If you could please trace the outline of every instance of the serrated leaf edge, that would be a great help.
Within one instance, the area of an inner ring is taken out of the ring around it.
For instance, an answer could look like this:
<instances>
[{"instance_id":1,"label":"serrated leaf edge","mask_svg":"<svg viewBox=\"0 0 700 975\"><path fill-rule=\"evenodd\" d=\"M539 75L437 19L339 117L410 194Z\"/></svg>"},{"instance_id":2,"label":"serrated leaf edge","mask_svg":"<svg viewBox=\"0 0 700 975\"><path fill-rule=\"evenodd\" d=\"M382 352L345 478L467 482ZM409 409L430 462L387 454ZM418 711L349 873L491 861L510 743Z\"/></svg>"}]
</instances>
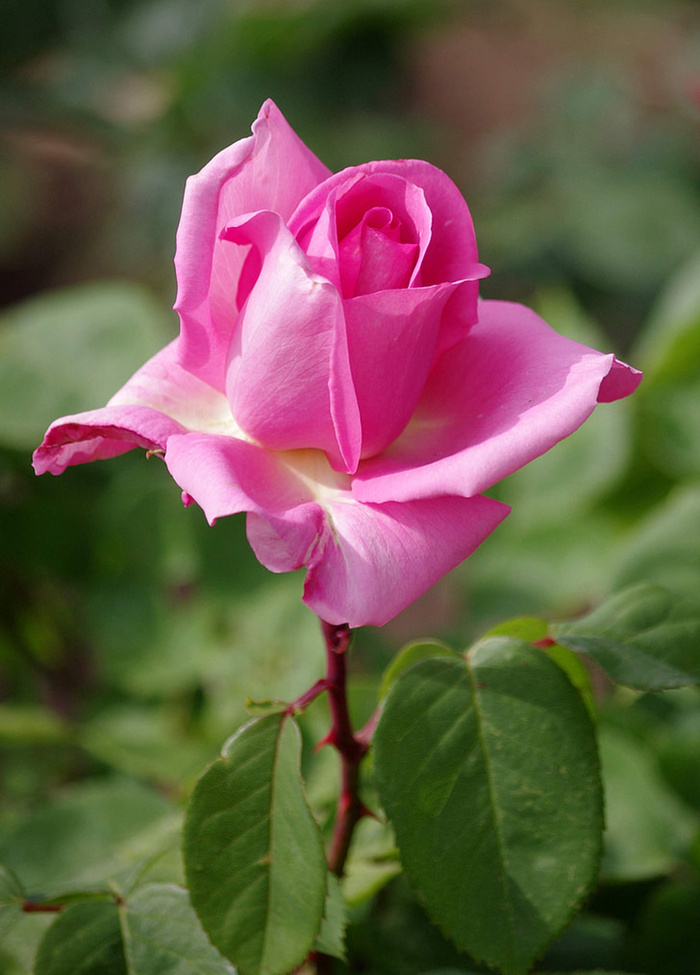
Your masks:
<instances>
[{"instance_id":1,"label":"serrated leaf edge","mask_svg":"<svg viewBox=\"0 0 700 975\"><path fill-rule=\"evenodd\" d=\"M323 846L322 834L307 800L301 770L301 733L298 725L292 716L283 711L251 717L228 738L222 747L220 755L205 768L197 779L197 786L215 766L221 763L230 765L229 754L232 746L251 726L272 718L280 719L274 747L273 771L270 789L270 808L272 808L275 785L275 776L274 771L278 760L280 740L285 722L290 720L295 731L299 745L296 757L296 768L303 802ZM285 975L287 968L283 971L265 967L262 962L265 956L267 937L266 933L263 938L263 943L257 975ZM247 975L238 963L223 952L212 940L194 905L190 899L191 904L210 943L224 957L235 965L240 975ZM304 952L291 964L295 967L303 962L313 947L321 927L323 916L321 911L317 929ZM269 811L265 818L270 820L270 836L267 846L272 847L272 816ZM183 833L183 847L185 844L185 835L187 831L187 816ZM189 873L187 856L185 859L185 876ZM269 900L270 887L268 883L267 896ZM270 912L268 899L268 917ZM245 768L246 763L238 768Z\"/></svg>"},{"instance_id":2,"label":"serrated leaf edge","mask_svg":"<svg viewBox=\"0 0 700 975\"><path fill-rule=\"evenodd\" d=\"M590 885L572 905L571 909L558 929L551 934L534 955L527 966L521 968L503 969L504 975L525 975L544 954L548 948L567 928L593 892L598 875L603 851L603 839L605 819L605 796L603 788L600 754L595 728L589 711L579 693L577 693L578 704L586 713L591 729L594 747L595 778L598 785L600 828L597 832L597 848L593 851L598 867ZM444 936L461 950L465 950L474 961L493 967L490 961L467 946L462 947L458 944L439 918L435 916L425 896L402 864L402 868L412 889L428 915ZM471 679L467 657L488 641L495 640L515 641L530 650L535 649L527 642L514 637L483 637L470 647L463 658ZM571 683L568 678L553 660L549 662ZM408 673L412 666L400 674L398 679ZM415 664L418 666L430 658L425 658ZM436 659L444 659L445 655L436 655ZM596 973L580 973L580 975L596 975ZM572 690L578 691L572 684Z\"/></svg>"}]
</instances>

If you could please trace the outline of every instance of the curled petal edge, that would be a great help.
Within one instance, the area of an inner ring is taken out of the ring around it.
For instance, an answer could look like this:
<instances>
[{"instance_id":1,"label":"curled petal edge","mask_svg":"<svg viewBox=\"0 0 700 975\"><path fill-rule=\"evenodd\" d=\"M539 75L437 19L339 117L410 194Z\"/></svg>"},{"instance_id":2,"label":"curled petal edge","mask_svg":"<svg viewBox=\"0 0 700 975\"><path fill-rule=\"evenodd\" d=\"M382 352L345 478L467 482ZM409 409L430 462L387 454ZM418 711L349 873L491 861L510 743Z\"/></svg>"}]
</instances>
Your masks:
<instances>
[{"instance_id":1,"label":"curled petal edge","mask_svg":"<svg viewBox=\"0 0 700 975\"><path fill-rule=\"evenodd\" d=\"M412 419L397 440L380 455L362 462L353 481L352 495L363 503L410 500L447 494L469 497L480 494L569 436L590 416L598 402L608 402L631 394L641 381L641 373L607 354L603 354L559 335L530 309L510 302L482 301L479 320L466 337L436 360Z\"/></svg>"}]
</instances>

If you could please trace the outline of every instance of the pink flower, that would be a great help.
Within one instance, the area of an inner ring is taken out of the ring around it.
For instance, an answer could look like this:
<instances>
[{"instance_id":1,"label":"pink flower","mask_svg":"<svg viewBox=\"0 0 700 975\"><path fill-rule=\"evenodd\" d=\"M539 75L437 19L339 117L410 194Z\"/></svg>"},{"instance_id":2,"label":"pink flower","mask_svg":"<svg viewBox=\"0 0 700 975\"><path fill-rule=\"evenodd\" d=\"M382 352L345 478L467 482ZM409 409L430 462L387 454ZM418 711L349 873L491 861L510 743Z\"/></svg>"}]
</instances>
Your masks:
<instances>
[{"instance_id":1,"label":"pink flower","mask_svg":"<svg viewBox=\"0 0 700 975\"><path fill-rule=\"evenodd\" d=\"M510 510L481 493L573 432L600 403L626 396L636 388L641 374L615 359L557 335L531 310L509 302L478 301L478 280L489 272L479 262L468 206L448 176L425 162L409 160L372 162L332 175L298 138L274 104L267 101L253 126L253 135L224 150L187 183L177 242L179 337L144 365L102 409L54 421L34 458L36 472L61 473L67 466L119 454L136 446L160 450L186 501L197 501L212 524L218 517L247 511L247 536L259 560L275 573L307 567L304 601L327 622L382 625L476 549Z\"/></svg>"}]
</instances>

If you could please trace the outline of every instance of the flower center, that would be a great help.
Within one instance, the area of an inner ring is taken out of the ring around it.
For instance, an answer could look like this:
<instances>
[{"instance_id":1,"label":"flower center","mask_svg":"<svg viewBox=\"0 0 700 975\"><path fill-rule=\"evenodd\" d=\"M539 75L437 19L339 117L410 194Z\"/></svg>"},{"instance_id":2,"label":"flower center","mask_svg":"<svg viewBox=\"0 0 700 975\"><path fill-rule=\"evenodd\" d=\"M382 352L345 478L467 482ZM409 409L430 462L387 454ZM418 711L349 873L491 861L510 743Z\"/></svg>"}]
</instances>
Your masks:
<instances>
[{"instance_id":1,"label":"flower center","mask_svg":"<svg viewBox=\"0 0 700 975\"><path fill-rule=\"evenodd\" d=\"M339 230L339 266L342 294L347 298L362 294L368 294L383 290L407 288L418 252L418 245L414 242L402 240L406 235L404 224L386 207L376 206L365 212L359 222L341 239Z\"/></svg>"},{"instance_id":2,"label":"flower center","mask_svg":"<svg viewBox=\"0 0 700 975\"><path fill-rule=\"evenodd\" d=\"M334 471L323 451L311 448L307 448L279 452L278 456L284 465L293 472L308 490L313 500L321 504L331 501L350 500L351 478L345 473Z\"/></svg>"}]
</instances>

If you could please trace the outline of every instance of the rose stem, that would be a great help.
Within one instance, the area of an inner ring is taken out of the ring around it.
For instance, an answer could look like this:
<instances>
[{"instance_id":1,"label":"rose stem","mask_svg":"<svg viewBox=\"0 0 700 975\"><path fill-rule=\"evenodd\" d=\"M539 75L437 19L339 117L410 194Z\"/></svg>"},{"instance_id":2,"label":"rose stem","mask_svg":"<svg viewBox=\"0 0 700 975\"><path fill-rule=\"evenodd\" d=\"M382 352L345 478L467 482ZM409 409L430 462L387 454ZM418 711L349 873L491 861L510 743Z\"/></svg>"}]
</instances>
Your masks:
<instances>
[{"instance_id":1,"label":"rose stem","mask_svg":"<svg viewBox=\"0 0 700 975\"><path fill-rule=\"evenodd\" d=\"M304 708L323 693L328 690L328 682L327 678L320 679L308 690L293 702L288 705L286 709L286 713L292 716Z\"/></svg>"},{"instance_id":2,"label":"rose stem","mask_svg":"<svg viewBox=\"0 0 700 975\"><path fill-rule=\"evenodd\" d=\"M57 913L62 911L65 909L65 905L61 904L34 902L29 900L24 900L21 904L21 910L25 913Z\"/></svg>"},{"instance_id":3,"label":"rose stem","mask_svg":"<svg viewBox=\"0 0 700 975\"><path fill-rule=\"evenodd\" d=\"M366 812L359 795L359 765L367 750L368 746L366 742L358 740L353 731L347 704L346 654L351 638L350 628L346 625L331 625L322 620L322 628L327 650L327 690L332 721L331 730L326 740L338 750L341 760L341 788L333 834L328 855L329 870L338 877L342 876L354 829L358 821Z\"/></svg>"},{"instance_id":4,"label":"rose stem","mask_svg":"<svg viewBox=\"0 0 700 975\"><path fill-rule=\"evenodd\" d=\"M328 695L331 718L331 729L321 745L329 744L335 747L341 757L341 787L333 833L327 856L329 870L338 877L342 876L356 823L368 813L359 796L359 764L369 748L369 734L362 738L354 734L348 708L346 653L351 640L351 630L347 624L336 625L320 620L326 646L327 660L327 674L289 708L293 714L296 707L302 706L325 691ZM333 958L315 950L309 954L307 961L313 964L317 975L331 975L333 968Z\"/></svg>"}]
</instances>

